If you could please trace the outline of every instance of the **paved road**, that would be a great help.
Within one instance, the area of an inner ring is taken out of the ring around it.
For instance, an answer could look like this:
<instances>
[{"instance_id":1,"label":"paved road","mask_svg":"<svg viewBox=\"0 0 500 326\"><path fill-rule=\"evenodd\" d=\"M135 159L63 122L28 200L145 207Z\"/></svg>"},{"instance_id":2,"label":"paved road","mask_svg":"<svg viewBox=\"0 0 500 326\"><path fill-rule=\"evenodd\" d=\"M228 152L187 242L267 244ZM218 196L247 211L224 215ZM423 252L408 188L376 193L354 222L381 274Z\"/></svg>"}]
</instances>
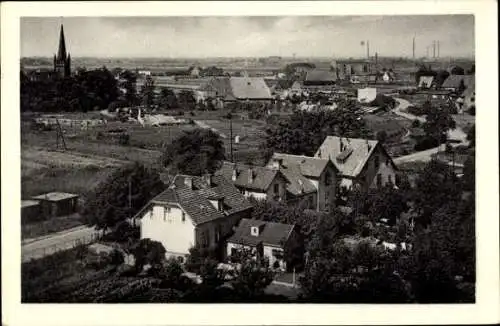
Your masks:
<instances>
[{"instance_id":1,"label":"paved road","mask_svg":"<svg viewBox=\"0 0 500 326\"><path fill-rule=\"evenodd\" d=\"M92 237L97 235L99 233L92 227L77 227L61 232L55 233L49 236L40 237L35 239L26 239L22 245L22 261L24 262L34 258L40 258L55 253L56 251L69 249L75 246L78 240L87 242L91 241Z\"/></svg>"},{"instance_id":2,"label":"paved road","mask_svg":"<svg viewBox=\"0 0 500 326\"><path fill-rule=\"evenodd\" d=\"M396 165L403 163L410 162L427 162L431 160L431 156L437 153L439 148L435 147L427 150L396 158L393 160ZM397 104L393 111L396 114L410 120L419 120L422 124L427 120L423 117L421 117L402 111L407 109L411 104L410 102L404 99L400 98L393 98L396 100ZM469 142L466 140L467 136L462 129L457 127L457 128L448 132L448 139L452 139L460 141L460 143L452 143L451 145L455 147L459 145L468 145ZM443 151L445 150L445 145L442 145L440 150Z\"/></svg>"},{"instance_id":3,"label":"paved road","mask_svg":"<svg viewBox=\"0 0 500 326\"><path fill-rule=\"evenodd\" d=\"M418 120L422 123L423 123L427 120L423 117L420 117L403 111L407 109L411 104L410 102L404 99L400 98L394 98L394 99L397 103L396 107L393 110L394 113L405 118L413 121L414 120Z\"/></svg>"}]
</instances>

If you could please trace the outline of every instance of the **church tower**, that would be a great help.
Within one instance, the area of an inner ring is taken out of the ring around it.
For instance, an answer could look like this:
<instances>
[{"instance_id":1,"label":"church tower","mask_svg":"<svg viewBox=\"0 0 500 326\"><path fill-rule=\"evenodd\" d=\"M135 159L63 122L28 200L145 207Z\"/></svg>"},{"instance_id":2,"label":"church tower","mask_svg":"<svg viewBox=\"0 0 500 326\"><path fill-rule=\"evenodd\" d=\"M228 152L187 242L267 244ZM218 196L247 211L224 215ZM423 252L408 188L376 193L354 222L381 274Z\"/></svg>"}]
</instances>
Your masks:
<instances>
[{"instance_id":1,"label":"church tower","mask_svg":"<svg viewBox=\"0 0 500 326\"><path fill-rule=\"evenodd\" d=\"M56 74L60 77L67 77L71 75L71 58L68 52L67 55L65 41L63 25L61 23L59 43L58 51L56 55L54 55L54 70Z\"/></svg>"}]
</instances>

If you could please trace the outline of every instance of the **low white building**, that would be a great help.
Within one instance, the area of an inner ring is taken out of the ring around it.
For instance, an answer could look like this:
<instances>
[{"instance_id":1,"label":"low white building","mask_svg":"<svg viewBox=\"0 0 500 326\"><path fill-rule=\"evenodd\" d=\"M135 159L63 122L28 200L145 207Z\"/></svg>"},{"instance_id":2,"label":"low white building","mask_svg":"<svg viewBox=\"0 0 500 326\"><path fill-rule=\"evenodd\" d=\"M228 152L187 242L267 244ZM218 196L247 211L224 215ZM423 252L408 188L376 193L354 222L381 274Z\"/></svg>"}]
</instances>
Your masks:
<instances>
[{"instance_id":1,"label":"low white building","mask_svg":"<svg viewBox=\"0 0 500 326\"><path fill-rule=\"evenodd\" d=\"M185 256L189 254L189 249L193 247L199 247L216 248L222 240L231 234L233 227L237 225L240 219L250 216L252 206L231 183L221 176L214 176L208 175L201 177L182 175L177 175L169 188L154 198L134 217L140 220L141 239L147 238L162 243L167 252L167 256Z\"/></svg>"}]
</instances>

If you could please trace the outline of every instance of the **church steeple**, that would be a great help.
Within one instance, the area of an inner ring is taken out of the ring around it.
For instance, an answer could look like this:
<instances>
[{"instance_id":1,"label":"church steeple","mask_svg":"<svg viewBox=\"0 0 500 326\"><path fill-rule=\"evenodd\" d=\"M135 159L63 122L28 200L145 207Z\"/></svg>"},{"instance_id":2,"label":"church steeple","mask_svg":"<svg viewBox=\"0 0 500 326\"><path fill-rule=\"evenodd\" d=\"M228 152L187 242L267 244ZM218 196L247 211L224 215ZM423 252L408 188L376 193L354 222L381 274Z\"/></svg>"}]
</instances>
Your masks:
<instances>
[{"instance_id":1,"label":"church steeple","mask_svg":"<svg viewBox=\"0 0 500 326\"><path fill-rule=\"evenodd\" d=\"M66 60L67 55L66 53L66 49L64 33L64 29L62 23L60 29L59 45L57 55L57 59L60 60Z\"/></svg>"},{"instance_id":2,"label":"church steeple","mask_svg":"<svg viewBox=\"0 0 500 326\"><path fill-rule=\"evenodd\" d=\"M66 46L65 42L64 29L61 23L60 31L58 51L56 55L54 55L54 70L58 75L62 77L62 76L66 77L71 74L71 66L70 68L71 62L70 55L66 51Z\"/></svg>"}]
</instances>

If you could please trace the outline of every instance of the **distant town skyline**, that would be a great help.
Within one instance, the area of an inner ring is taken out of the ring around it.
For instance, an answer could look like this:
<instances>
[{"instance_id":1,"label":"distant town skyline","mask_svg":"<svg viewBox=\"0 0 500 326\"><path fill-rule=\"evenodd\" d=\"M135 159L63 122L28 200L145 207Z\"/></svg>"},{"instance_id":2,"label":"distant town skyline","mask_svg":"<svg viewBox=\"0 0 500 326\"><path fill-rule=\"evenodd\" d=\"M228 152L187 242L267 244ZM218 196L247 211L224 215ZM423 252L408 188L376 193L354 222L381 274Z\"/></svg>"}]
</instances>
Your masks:
<instances>
[{"instance_id":1,"label":"distant town skyline","mask_svg":"<svg viewBox=\"0 0 500 326\"><path fill-rule=\"evenodd\" d=\"M474 57L474 15L434 15L416 16L285 16L263 17L51 17L21 17L21 57L52 57L57 50L60 23L64 24L68 51L72 57L137 58L180 58L255 57L277 56L286 57L366 57L366 43L368 39L371 57L377 52L380 57L412 57L412 43L415 36L415 57L433 56L432 41L440 41L439 57Z\"/></svg>"}]
</instances>

